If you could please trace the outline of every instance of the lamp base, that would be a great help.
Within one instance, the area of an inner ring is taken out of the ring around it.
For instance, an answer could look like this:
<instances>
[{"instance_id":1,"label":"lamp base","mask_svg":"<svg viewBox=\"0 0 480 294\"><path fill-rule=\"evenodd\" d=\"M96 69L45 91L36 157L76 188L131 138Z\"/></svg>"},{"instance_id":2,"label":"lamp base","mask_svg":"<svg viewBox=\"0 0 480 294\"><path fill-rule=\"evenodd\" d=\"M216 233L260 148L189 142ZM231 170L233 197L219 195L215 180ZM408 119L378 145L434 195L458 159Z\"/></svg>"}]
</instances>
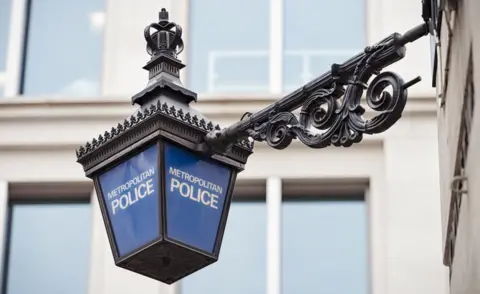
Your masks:
<instances>
[{"instance_id":1,"label":"lamp base","mask_svg":"<svg viewBox=\"0 0 480 294\"><path fill-rule=\"evenodd\" d=\"M118 261L116 265L120 267L148 277L167 284L171 284L217 261L215 258L207 256L204 254L168 240L161 240L129 256Z\"/></svg>"}]
</instances>

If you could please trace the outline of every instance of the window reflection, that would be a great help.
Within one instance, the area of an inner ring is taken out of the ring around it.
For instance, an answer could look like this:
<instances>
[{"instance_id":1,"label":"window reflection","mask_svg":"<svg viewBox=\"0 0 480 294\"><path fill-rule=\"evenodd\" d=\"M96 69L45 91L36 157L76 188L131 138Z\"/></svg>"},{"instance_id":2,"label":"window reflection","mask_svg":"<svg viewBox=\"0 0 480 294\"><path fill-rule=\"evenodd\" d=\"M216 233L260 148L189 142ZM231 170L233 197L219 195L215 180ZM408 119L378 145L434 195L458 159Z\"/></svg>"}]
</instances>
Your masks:
<instances>
[{"instance_id":1,"label":"window reflection","mask_svg":"<svg viewBox=\"0 0 480 294\"><path fill-rule=\"evenodd\" d=\"M90 257L91 212L90 204L16 204L11 207L11 220L7 277L6 294L46 293L51 294L86 294L88 290L88 269Z\"/></svg>"},{"instance_id":2,"label":"window reflection","mask_svg":"<svg viewBox=\"0 0 480 294\"><path fill-rule=\"evenodd\" d=\"M365 27L365 0L318 0L314 1L308 0L285 0L284 17L284 91L289 92L294 90L318 76L329 70L332 63L341 63L363 50L365 43L366 32Z\"/></svg>"},{"instance_id":3,"label":"window reflection","mask_svg":"<svg viewBox=\"0 0 480 294\"><path fill-rule=\"evenodd\" d=\"M0 0L0 72L6 69L6 57L8 41L10 17L11 3L12 0Z\"/></svg>"},{"instance_id":4,"label":"window reflection","mask_svg":"<svg viewBox=\"0 0 480 294\"><path fill-rule=\"evenodd\" d=\"M366 206L364 201L287 201L283 203L282 229L282 293L286 294L307 293L335 293L366 294L368 290L368 274Z\"/></svg>"},{"instance_id":5,"label":"window reflection","mask_svg":"<svg viewBox=\"0 0 480 294\"><path fill-rule=\"evenodd\" d=\"M23 82L23 94L27 96L45 96L43 95L68 97L75 96L88 97L100 94L101 60L103 36L103 26L105 22L104 1L100 0L66 1L62 0L31 0L28 27L26 39L27 43Z\"/></svg>"},{"instance_id":6,"label":"window reflection","mask_svg":"<svg viewBox=\"0 0 480 294\"><path fill-rule=\"evenodd\" d=\"M181 290L182 294L199 294L203 293L208 294L243 294L247 293L256 294L263 294L266 290L265 286L266 272L266 211L265 202L233 202L231 206L219 258L219 261L183 279L181 283Z\"/></svg>"},{"instance_id":7,"label":"window reflection","mask_svg":"<svg viewBox=\"0 0 480 294\"><path fill-rule=\"evenodd\" d=\"M0 0L0 97L4 97L4 90L6 63L8 43L9 30L11 5L11 0Z\"/></svg>"},{"instance_id":8,"label":"window reflection","mask_svg":"<svg viewBox=\"0 0 480 294\"><path fill-rule=\"evenodd\" d=\"M216 92L229 93L237 93L268 92L269 36L269 0L192 0L190 4L190 12L188 51L188 87L199 93L212 93ZM211 13L220 11L222 13Z\"/></svg>"}]
</instances>

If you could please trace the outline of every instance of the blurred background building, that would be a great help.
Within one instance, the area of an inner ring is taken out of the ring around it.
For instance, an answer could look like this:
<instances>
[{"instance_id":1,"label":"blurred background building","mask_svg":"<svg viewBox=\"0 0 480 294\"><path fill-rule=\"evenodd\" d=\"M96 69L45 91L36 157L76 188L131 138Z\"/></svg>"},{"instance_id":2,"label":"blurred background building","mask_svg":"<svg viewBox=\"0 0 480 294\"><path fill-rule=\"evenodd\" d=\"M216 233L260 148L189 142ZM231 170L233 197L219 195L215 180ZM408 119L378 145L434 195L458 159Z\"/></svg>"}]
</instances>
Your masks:
<instances>
[{"instance_id":1,"label":"blurred background building","mask_svg":"<svg viewBox=\"0 0 480 294\"><path fill-rule=\"evenodd\" d=\"M478 74L480 65L480 38L478 12L480 8L480 1L456 0L432 1L438 14L435 14L438 43L433 71L439 100L438 116L442 211L444 262L450 268L450 293L480 293L480 270L480 255L478 249L480 244L479 221L480 201L475 197L480 189L478 162L480 154L480 139L478 135L480 126L479 108L474 106L479 93L474 86L479 84L480 78Z\"/></svg>"},{"instance_id":2,"label":"blurred background building","mask_svg":"<svg viewBox=\"0 0 480 294\"><path fill-rule=\"evenodd\" d=\"M179 56L188 67L182 71L183 83L199 94L198 109L216 122L226 125L238 120L244 112L260 109L330 68L330 63L342 61L394 32L403 32L421 23L421 4L418 0L116 0L0 0L0 178L0 245L3 294L47 293L52 294L143 294L254 293L437 294L448 293L448 270L443 264L439 173L436 94L431 82L430 44L428 37L409 45L407 58L390 68L408 79L422 74L425 81L410 89L410 96L404 116L392 129L381 135L366 137L362 143L350 148L309 149L298 143L280 152L258 143L246 170L239 177L219 262L170 287L115 267L98 206L94 197L92 183L85 178L81 166L76 163L75 148L96 134L115 125L136 109L130 105L130 97L146 85L148 73L140 68L148 61L143 34L143 27L156 20L162 6L170 10L170 19L183 26L186 50ZM467 65L468 50L465 45L463 57Z\"/></svg>"}]
</instances>

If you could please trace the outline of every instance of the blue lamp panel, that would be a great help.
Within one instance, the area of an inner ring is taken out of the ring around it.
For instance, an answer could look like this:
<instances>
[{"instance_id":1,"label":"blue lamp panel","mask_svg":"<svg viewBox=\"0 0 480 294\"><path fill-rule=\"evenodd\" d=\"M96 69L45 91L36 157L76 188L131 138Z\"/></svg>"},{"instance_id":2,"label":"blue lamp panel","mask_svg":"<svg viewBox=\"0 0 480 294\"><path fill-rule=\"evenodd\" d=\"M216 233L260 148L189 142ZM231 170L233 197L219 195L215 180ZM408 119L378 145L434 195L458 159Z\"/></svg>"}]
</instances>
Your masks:
<instances>
[{"instance_id":1,"label":"blue lamp panel","mask_svg":"<svg viewBox=\"0 0 480 294\"><path fill-rule=\"evenodd\" d=\"M165 163L167 226L167 236L170 238L210 253L214 252L215 242L230 183L231 169L218 163L202 158L187 150L172 144L166 143L165 150Z\"/></svg>"},{"instance_id":2,"label":"blue lamp panel","mask_svg":"<svg viewBox=\"0 0 480 294\"><path fill-rule=\"evenodd\" d=\"M159 237L160 233L159 216L159 197L160 193L158 169L158 147L155 145L134 156L100 176L99 180L111 227L112 228L118 251L120 257L124 256L146 245Z\"/></svg>"}]
</instances>

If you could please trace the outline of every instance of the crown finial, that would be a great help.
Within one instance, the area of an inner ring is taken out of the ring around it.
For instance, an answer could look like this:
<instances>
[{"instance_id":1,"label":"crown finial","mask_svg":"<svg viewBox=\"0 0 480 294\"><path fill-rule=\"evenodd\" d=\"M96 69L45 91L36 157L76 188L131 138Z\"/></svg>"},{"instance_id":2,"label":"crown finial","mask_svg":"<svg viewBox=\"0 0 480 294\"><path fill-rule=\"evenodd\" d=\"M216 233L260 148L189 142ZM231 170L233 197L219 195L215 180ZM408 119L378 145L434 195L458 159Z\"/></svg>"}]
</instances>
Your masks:
<instances>
[{"instance_id":1,"label":"crown finial","mask_svg":"<svg viewBox=\"0 0 480 294\"><path fill-rule=\"evenodd\" d=\"M182 29L180 25L169 21L169 16L168 11L163 7L159 13L159 23L153 23L147 26L144 31L144 36L147 43L147 52L153 58L161 54L175 58L184 50L184 44L182 38ZM155 32L151 33L151 29L155 29Z\"/></svg>"},{"instance_id":2,"label":"crown finial","mask_svg":"<svg viewBox=\"0 0 480 294\"><path fill-rule=\"evenodd\" d=\"M144 32L144 37L147 44L146 49L151 58L143 68L149 72L147 87L151 86L158 83L162 84L169 83L173 84L179 87L183 87L180 78L180 70L186 66L176 57L184 50L184 44L182 38L182 30L181 26L173 22L169 21L169 12L163 7L158 14L159 21L146 26ZM142 95L132 96L132 103L142 105L146 103Z\"/></svg>"}]
</instances>

